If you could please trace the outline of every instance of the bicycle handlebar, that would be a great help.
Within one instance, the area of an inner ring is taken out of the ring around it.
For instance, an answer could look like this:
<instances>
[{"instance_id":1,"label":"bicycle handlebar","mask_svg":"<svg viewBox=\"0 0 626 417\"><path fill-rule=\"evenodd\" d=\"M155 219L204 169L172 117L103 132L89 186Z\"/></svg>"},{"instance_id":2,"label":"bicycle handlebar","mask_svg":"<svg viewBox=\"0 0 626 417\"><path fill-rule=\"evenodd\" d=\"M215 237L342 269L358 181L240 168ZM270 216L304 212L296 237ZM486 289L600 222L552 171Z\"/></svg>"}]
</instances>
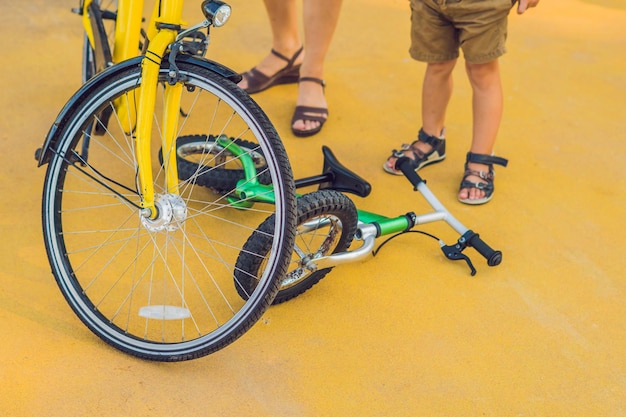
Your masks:
<instances>
[{"instance_id":1,"label":"bicycle handlebar","mask_svg":"<svg viewBox=\"0 0 626 417\"><path fill-rule=\"evenodd\" d=\"M397 159L395 164L395 168L401 171L414 187L415 190L417 190L417 186L424 181L415 170L415 161L407 157L401 157Z\"/></svg>"},{"instance_id":2,"label":"bicycle handlebar","mask_svg":"<svg viewBox=\"0 0 626 417\"><path fill-rule=\"evenodd\" d=\"M482 240L479 235L470 230L462 235L454 245L446 245L441 242L441 248L447 259L453 260L464 260L467 264L471 271L472 276L476 275L476 270L468 256L462 253L465 248L469 246L473 248L486 259L489 266L496 266L500 264L502 260L502 252L493 249Z\"/></svg>"},{"instance_id":3,"label":"bicycle handlebar","mask_svg":"<svg viewBox=\"0 0 626 417\"><path fill-rule=\"evenodd\" d=\"M478 252L486 259L489 266L496 266L500 264L502 260L502 252L498 250L493 249L479 237L479 235L469 230L466 234L472 234L466 238L468 246L472 247Z\"/></svg>"},{"instance_id":4,"label":"bicycle handlebar","mask_svg":"<svg viewBox=\"0 0 626 417\"><path fill-rule=\"evenodd\" d=\"M500 264L502 260L502 252L498 250L493 249L479 237L479 235L470 230L466 231L459 240L457 245L449 246L445 246L442 248L449 259L457 260L458 259L464 259L468 263L474 274L474 270L469 259L460 252L467 246L471 246L485 258L489 266L495 266ZM416 191L419 185L425 182L415 170L415 162L411 159L407 157L399 157L395 164L395 168L401 171L405 176L413 185ZM431 198L429 202L433 203Z\"/></svg>"}]
</instances>

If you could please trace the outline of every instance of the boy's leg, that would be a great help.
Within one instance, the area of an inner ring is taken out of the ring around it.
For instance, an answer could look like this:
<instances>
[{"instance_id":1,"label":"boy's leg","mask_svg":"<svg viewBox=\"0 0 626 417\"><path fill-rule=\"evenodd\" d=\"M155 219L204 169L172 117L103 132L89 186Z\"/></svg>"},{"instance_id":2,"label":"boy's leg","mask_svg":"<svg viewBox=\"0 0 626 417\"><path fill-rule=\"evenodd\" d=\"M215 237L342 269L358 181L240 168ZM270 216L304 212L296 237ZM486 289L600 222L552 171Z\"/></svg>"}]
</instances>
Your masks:
<instances>
[{"instance_id":1,"label":"boy's leg","mask_svg":"<svg viewBox=\"0 0 626 417\"><path fill-rule=\"evenodd\" d=\"M440 136L444 126L447 107L453 91L453 80L452 73L457 60L455 59L450 61L435 63L428 63L425 73L422 91L422 128L426 134L437 137ZM419 142L415 145L425 152L430 151L431 146L423 142Z\"/></svg>"},{"instance_id":2,"label":"boy's leg","mask_svg":"<svg viewBox=\"0 0 626 417\"><path fill-rule=\"evenodd\" d=\"M473 131L470 152L480 154L491 155L496 139L502 116L503 98L499 67L499 61L496 59L489 62L477 64L473 63L466 63L466 69L473 93L472 105L473 113ZM460 189L459 198L464 199L479 199L485 197L485 191L474 188ZM489 169L487 165L468 163L468 168L475 171L488 172ZM468 180L474 182L485 182L476 176L468 176Z\"/></svg>"},{"instance_id":3,"label":"boy's leg","mask_svg":"<svg viewBox=\"0 0 626 417\"><path fill-rule=\"evenodd\" d=\"M452 72L458 59L454 59L449 61L434 63L428 63L425 72L422 88L422 130L428 135L438 138L442 136L445 120L446 110L452 94L453 86L453 81ZM417 151L423 155L429 154L433 149L432 145L421 140L416 140L410 145L406 145L403 149L403 154L411 159L416 158L412 155ZM395 172L395 165L398 155L394 152L384 164L384 169L389 172Z\"/></svg>"}]
</instances>

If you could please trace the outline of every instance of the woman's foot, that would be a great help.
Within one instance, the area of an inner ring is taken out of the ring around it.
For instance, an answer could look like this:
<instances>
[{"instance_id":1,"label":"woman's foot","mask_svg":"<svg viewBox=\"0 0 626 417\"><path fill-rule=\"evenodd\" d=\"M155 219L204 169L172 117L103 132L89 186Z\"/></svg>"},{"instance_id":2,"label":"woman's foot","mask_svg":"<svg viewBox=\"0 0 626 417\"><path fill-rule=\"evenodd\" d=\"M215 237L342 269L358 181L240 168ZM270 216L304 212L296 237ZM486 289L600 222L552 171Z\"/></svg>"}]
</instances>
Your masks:
<instances>
[{"instance_id":1,"label":"woman's foot","mask_svg":"<svg viewBox=\"0 0 626 417\"><path fill-rule=\"evenodd\" d=\"M445 131L443 128L439 137L426 134L423 129L420 129L417 140L410 144L403 144L400 150L393 150L391 155L382 167L387 172L396 175L402 175L402 172L396 170L395 165L398 158L402 157L406 157L414 160L415 170L416 171L430 164L442 161L445 157Z\"/></svg>"},{"instance_id":2,"label":"woman's foot","mask_svg":"<svg viewBox=\"0 0 626 417\"><path fill-rule=\"evenodd\" d=\"M325 84L322 79L311 77L300 77L299 82L298 97L296 107L292 121L292 131L296 136L303 137L314 135L320 131L328 116L327 102L325 98L324 91Z\"/></svg>"},{"instance_id":3,"label":"woman's foot","mask_svg":"<svg viewBox=\"0 0 626 417\"><path fill-rule=\"evenodd\" d=\"M259 64L250 70L242 74L242 80L238 83L239 87L251 94L260 92L273 86L281 84L294 83L298 81L300 67L304 57L303 48L301 47L294 52L291 58L273 49Z\"/></svg>"}]
</instances>

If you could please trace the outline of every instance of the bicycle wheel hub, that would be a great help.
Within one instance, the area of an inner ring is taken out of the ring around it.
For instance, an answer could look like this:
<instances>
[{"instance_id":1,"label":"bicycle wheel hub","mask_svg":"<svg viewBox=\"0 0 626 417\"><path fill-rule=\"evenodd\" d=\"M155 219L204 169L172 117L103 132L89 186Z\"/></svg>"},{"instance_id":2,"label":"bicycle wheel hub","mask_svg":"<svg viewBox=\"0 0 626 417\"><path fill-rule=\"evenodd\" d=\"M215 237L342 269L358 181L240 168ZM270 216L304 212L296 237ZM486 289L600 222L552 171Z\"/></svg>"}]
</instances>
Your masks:
<instances>
[{"instance_id":1,"label":"bicycle wheel hub","mask_svg":"<svg viewBox=\"0 0 626 417\"><path fill-rule=\"evenodd\" d=\"M141 215L141 221L145 228L152 232L156 232L164 230L171 231L179 230L180 226L187 216L187 207L184 201L179 195L170 194L156 195L155 207L157 211L157 215L155 219Z\"/></svg>"}]
</instances>

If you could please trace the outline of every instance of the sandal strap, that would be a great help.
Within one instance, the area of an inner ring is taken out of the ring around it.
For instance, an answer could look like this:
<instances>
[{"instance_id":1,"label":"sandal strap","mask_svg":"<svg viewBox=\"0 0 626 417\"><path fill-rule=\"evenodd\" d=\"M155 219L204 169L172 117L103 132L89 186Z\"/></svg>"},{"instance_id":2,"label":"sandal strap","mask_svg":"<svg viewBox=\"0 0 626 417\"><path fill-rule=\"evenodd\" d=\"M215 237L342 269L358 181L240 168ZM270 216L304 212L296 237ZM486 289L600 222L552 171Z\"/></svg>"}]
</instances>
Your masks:
<instances>
[{"instance_id":1,"label":"sandal strap","mask_svg":"<svg viewBox=\"0 0 626 417\"><path fill-rule=\"evenodd\" d=\"M432 146L433 147L437 147L443 140L442 138L427 134L423 129L424 128L420 128L418 135L418 141L419 141L426 143ZM412 147L417 141L416 141L411 144Z\"/></svg>"},{"instance_id":2,"label":"sandal strap","mask_svg":"<svg viewBox=\"0 0 626 417\"><path fill-rule=\"evenodd\" d=\"M287 69L291 67L292 67L296 60L302 52L303 50L303 46L301 46L299 50L290 58L287 57L280 53L274 49L271 49L271 53L277 57L287 62L287 65L283 70Z\"/></svg>"},{"instance_id":3,"label":"sandal strap","mask_svg":"<svg viewBox=\"0 0 626 417\"><path fill-rule=\"evenodd\" d=\"M328 115L328 109L324 108L307 106L296 106L292 120L292 124L297 120L305 120L321 122L326 122Z\"/></svg>"},{"instance_id":4,"label":"sandal strap","mask_svg":"<svg viewBox=\"0 0 626 417\"><path fill-rule=\"evenodd\" d=\"M460 185L460 189L464 189L473 188L484 191L486 198L490 198L495 188L494 185L495 174L491 166L489 172L477 171L469 169L466 169L463 178ZM484 182L474 182L467 179L470 176L475 176L481 178Z\"/></svg>"},{"instance_id":5,"label":"sandal strap","mask_svg":"<svg viewBox=\"0 0 626 417\"><path fill-rule=\"evenodd\" d=\"M466 168L464 175L464 178L467 178L469 176L475 176L480 178L488 182L493 182L495 177L495 173L491 167L488 172L472 170Z\"/></svg>"},{"instance_id":6,"label":"sandal strap","mask_svg":"<svg viewBox=\"0 0 626 417\"><path fill-rule=\"evenodd\" d=\"M322 79L321 79L314 77L300 77L298 81L298 83L303 82L312 82L316 83L320 85L324 88L326 85L325 81Z\"/></svg>"},{"instance_id":7,"label":"sandal strap","mask_svg":"<svg viewBox=\"0 0 626 417\"><path fill-rule=\"evenodd\" d=\"M485 193L486 197L489 197L492 193L494 189L494 183L492 182L474 182L467 180L462 180L460 187L460 189L473 188L474 188L485 191Z\"/></svg>"},{"instance_id":8,"label":"sandal strap","mask_svg":"<svg viewBox=\"0 0 626 417\"><path fill-rule=\"evenodd\" d=\"M416 161L421 161L428 157L432 153L440 148L445 139L443 137L439 137L427 134L421 127L418 133L418 139L409 145L403 145L403 151L409 150L413 152ZM426 153L420 150L414 146L417 142L422 142L427 144L431 146L432 150Z\"/></svg>"},{"instance_id":9,"label":"sandal strap","mask_svg":"<svg viewBox=\"0 0 626 417\"><path fill-rule=\"evenodd\" d=\"M328 109L308 106L296 106L291 122L292 126L292 131L296 137L307 137L315 134L320 131L327 120L328 114ZM319 123L318 126L311 129L294 129L293 124L298 120L307 121L314 121Z\"/></svg>"},{"instance_id":10,"label":"sandal strap","mask_svg":"<svg viewBox=\"0 0 626 417\"><path fill-rule=\"evenodd\" d=\"M250 83L250 80L254 80L253 84L261 84L267 82L271 77L261 72L255 67L253 67L244 74L244 75L248 80Z\"/></svg>"},{"instance_id":11,"label":"sandal strap","mask_svg":"<svg viewBox=\"0 0 626 417\"><path fill-rule=\"evenodd\" d=\"M405 156L405 151L412 151L414 158L418 163L424 160L434 152L438 150L441 154L445 152L445 146L443 146L445 141L443 134L444 130L442 130L442 136L440 137L427 134L421 127L418 135L418 139L409 144L403 144L400 150L393 149L391 157L399 158ZM432 150L426 153L422 151L414 146L418 142L422 142L431 146Z\"/></svg>"},{"instance_id":12,"label":"sandal strap","mask_svg":"<svg viewBox=\"0 0 626 417\"><path fill-rule=\"evenodd\" d=\"M473 152L467 152L466 163L469 162L487 165L494 165L492 164L500 165L506 167L508 163L508 160L504 158L490 155L471 153Z\"/></svg>"}]
</instances>

